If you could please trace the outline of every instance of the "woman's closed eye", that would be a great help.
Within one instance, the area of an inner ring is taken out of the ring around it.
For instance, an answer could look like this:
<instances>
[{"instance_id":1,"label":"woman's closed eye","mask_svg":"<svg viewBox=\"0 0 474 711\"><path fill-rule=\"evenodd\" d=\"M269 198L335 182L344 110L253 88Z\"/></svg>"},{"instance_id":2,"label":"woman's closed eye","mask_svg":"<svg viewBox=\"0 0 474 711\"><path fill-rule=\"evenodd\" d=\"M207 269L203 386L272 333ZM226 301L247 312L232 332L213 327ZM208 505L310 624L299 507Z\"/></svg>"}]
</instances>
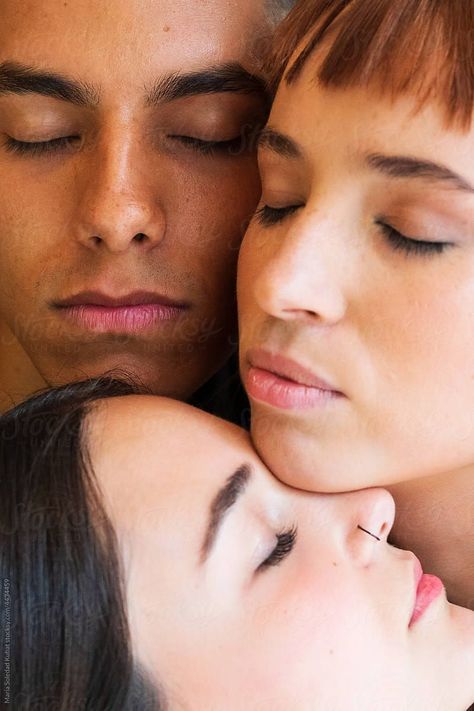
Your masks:
<instances>
[{"instance_id":1,"label":"woman's closed eye","mask_svg":"<svg viewBox=\"0 0 474 711\"><path fill-rule=\"evenodd\" d=\"M270 554L257 568L257 572L261 572L270 567L279 565L284 559L288 557L293 550L297 539L297 527L295 526L277 535L277 542L274 548Z\"/></svg>"},{"instance_id":2,"label":"woman's closed eye","mask_svg":"<svg viewBox=\"0 0 474 711\"><path fill-rule=\"evenodd\" d=\"M440 241L440 242L409 238L404 235L389 224L380 219L375 222L381 229L384 237L394 251L399 251L404 253L408 256L425 256L441 254L449 248L454 246L453 243Z\"/></svg>"},{"instance_id":3,"label":"woman's closed eye","mask_svg":"<svg viewBox=\"0 0 474 711\"><path fill-rule=\"evenodd\" d=\"M258 208L255 214L255 219L264 227L270 227L281 222L299 209L302 205L293 205L277 208L265 205L259 208Z\"/></svg>"}]
</instances>

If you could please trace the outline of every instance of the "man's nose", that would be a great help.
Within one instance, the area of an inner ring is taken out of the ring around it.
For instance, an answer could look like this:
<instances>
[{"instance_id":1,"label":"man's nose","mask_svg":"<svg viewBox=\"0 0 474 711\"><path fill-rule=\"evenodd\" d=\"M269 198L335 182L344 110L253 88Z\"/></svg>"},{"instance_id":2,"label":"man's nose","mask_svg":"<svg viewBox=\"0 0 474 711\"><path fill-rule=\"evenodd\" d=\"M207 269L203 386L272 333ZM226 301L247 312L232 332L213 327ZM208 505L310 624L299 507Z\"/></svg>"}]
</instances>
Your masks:
<instances>
[{"instance_id":1,"label":"man's nose","mask_svg":"<svg viewBox=\"0 0 474 711\"><path fill-rule=\"evenodd\" d=\"M132 248L142 251L149 251L159 244L163 238L166 226L164 213L156 185L147 168L147 163L139 140L126 136L105 137L86 163L81 176L82 190L79 196L77 228L77 240L91 250L114 253L122 253Z\"/></svg>"},{"instance_id":2,"label":"man's nose","mask_svg":"<svg viewBox=\"0 0 474 711\"><path fill-rule=\"evenodd\" d=\"M343 272L340 250L340 240L333 240L330 233L335 227L319 219L315 212L295 219L288 231L275 245L265 262L253 286L254 298L261 309L270 316L285 320L302 320L325 325L336 323L344 316L346 305L342 282Z\"/></svg>"}]
</instances>

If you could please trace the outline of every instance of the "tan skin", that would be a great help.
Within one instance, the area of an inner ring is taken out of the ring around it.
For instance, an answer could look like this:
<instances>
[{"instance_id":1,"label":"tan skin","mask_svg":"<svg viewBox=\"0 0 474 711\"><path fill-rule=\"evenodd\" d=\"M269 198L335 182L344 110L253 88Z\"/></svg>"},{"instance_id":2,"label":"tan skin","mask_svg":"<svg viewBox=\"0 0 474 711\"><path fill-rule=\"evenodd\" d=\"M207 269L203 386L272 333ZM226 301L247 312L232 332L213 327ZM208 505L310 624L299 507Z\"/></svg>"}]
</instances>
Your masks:
<instances>
[{"instance_id":1,"label":"tan skin","mask_svg":"<svg viewBox=\"0 0 474 711\"><path fill-rule=\"evenodd\" d=\"M0 66L7 62L58 75L91 88L94 100L82 104L33 92L0 94L0 408L4 408L46 384L57 384L120 367L137 375L155 392L186 399L224 362L234 344L235 261L244 226L258 199L260 186L254 153L249 149L204 153L180 137L222 142L238 137L263 121L265 101L261 90L200 94L169 101L145 101L158 81L171 74L201 71L236 63L247 73L258 76L256 40L270 31L263 4L242 0L238 12L229 0L217 0L197 6L184 1L117 0L112 3L79 0L69 3L58 0L3 0L0 20ZM109 334L95 336L67 325L53 306L58 301L90 289L117 296L140 290L160 293L190 305L179 321L162 324L143 335L119 339ZM10 150L10 140L39 143L66 138L54 152L34 154Z\"/></svg>"}]
</instances>

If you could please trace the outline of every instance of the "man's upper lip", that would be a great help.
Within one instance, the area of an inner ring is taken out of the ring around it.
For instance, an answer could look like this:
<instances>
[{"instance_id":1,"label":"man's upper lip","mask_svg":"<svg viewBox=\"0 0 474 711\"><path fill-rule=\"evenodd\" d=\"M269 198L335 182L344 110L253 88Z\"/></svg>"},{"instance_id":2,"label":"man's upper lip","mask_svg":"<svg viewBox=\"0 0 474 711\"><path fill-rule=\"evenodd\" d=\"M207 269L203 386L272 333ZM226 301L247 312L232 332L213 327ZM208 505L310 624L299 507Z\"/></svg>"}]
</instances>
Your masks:
<instances>
[{"instance_id":1,"label":"man's upper lip","mask_svg":"<svg viewBox=\"0 0 474 711\"><path fill-rule=\"evenodd\" d=\"M112 296L96 291L84 291L60 301L54 303L56 307L65 308L77 306L97 306L113 308L131 306L129 307L144 305L160 305L178 308L186 308L188 304L172 299L163 295L150 292L138 291L133 292L120 296Z\"/></svg>"},{"instance_id":2,"label":"man's upper lip","mask_svg":"<svg viewBox=\"0 0 474 711\"><path fill-rule=\"evenodd\" d=\"M344 394L331 384L317 375L309 369L293 360L280 354L271 353L267 351L259 349L251 349L247 355L247 359L250 365L257 368L271 372L276 375L305 386L338 393Z\"/></svg>"}]
</instances>

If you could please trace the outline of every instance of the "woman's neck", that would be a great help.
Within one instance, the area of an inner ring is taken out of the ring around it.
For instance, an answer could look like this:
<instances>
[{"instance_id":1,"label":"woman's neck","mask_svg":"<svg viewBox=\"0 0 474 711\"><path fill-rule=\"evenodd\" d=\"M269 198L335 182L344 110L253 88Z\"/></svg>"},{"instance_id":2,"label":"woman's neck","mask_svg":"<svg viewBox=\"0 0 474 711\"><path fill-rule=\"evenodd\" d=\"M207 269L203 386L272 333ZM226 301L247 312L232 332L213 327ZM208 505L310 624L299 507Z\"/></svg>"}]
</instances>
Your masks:
<instances>
[{"instance_id":1,"label":"woman's neck","mask_svg":"<svg viewBox=\"0 0 474 711\"><path fill-rule=\"evenodd\" d=\"M442 578L448 592L448 599L457 604L474 609L474 465L461 470L431 477L402 483L389 488L397 503L397 516L391 536L391 542L398 546L412 550L420 558L425 572L435 574Z\"/></svg>"}]
</instances>

